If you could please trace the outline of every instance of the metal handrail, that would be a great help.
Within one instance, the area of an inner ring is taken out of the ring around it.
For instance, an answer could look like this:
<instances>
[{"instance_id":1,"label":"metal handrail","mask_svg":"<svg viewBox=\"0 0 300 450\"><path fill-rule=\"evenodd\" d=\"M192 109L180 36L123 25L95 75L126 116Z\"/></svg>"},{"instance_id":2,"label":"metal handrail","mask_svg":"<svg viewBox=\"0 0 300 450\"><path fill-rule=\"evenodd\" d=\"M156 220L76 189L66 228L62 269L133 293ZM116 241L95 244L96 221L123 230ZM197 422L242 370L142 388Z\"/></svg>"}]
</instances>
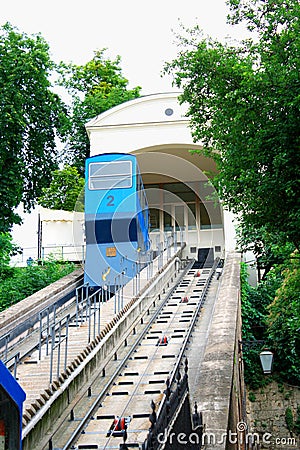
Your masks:
<instances>
[{"instance_id":1,"label":"metal handrail","mask_svg":"<svg viewBox=\"0 0 300 450\"><path fill-rule=\"evenodd\" d=\"M58 350L57 359L57 379L59 378L60 372L60 359L61 345L64 341L65 343L64 368L64 371L66 371L67 362L68 344L68 333L70 318L70 313L56 324L51 327L51 348L50 371L50 385L53 380L53 367L54 351L57 347ZM58 341L56 341L56 332L58 332ZM63 329L65 329L65 334L61 334Z\"/></svg>"},{"instance_id":2,"label":"metal handrail","mask_svg":"<svg viewBox=\"0 0 300 450\"><path fill-rule=\"evenodd\" d=\"M91 406L65 445L62 450L67 450L71 447L82 431L85 427L88 420L94 413L98 408L101 401L103 397L112 385L116 376L118 376L123 367L127 362L130 357L134 354L140 343L149 329L160 313L165 304L165 300L159 307L143 331L140 336L135 342L131 349L120 365L117 368ZM193 259L186 267L180 278L184 277L186 273L190 268L194 260ZM171 296L176 288L176 284L170 291L167 296L167 300Z\"/></svg>"},{"instance_id":3,"label":"metal handrail","mask_svg":"<svg viewBox=\"0 0 300 450\"><path fill-rule=\"evenodd\" d=\"M5 366L6 365L11 361L14 360L14 378L17 379L17 366L20 360L20 352L17 352L17 353L8 358L5 362Z\"/></svg>"}]
</instances>

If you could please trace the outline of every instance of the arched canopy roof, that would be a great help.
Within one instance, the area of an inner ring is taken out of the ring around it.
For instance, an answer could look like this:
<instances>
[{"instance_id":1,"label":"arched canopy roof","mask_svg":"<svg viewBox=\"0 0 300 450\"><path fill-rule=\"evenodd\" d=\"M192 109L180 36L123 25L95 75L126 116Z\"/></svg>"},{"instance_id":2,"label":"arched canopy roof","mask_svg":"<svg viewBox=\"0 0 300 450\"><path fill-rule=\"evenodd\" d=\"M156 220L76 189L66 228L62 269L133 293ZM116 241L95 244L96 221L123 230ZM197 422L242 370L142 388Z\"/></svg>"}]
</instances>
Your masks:
<instances>
[{"instance_id":1,"label":"arched canopy roof","mask_svg":"<svg viewBox=\"0 0 300 450\"><path fill-rule=\"evenodd\" d=\"M137 98L114 107L89 121L85 126L90 139L91 149L91 156L102 153L113 152L142 154L147 153L156 153L156 162L159 168L159 160L163 159L162 154L171 155L182 158L192 164L205 173L216 170L213 160L198 155L194 155L189 151L201 148L201 144L193 142L189 125L189 120L186 115L187 106L178 102L179 92L155 94ZM137 157L142 160L141 156Z\"/></svg>"},{"instance_id":2,"label":"arched canopy roof","mask_svg":"<svg viewBox=\"0 0 300 450\"><path fill-rule=\"evenodd\" d=\"M188 122L186 115L186 108L184 105L180 105L178 101L179 92L175 93L163 93L144 96L125 102L110 109L100 114L88 122L86 126L88 133L93 129L101 127L111 126L140 125L159 123L170 123L178 121Z\"/></svg>"}]
</instances>

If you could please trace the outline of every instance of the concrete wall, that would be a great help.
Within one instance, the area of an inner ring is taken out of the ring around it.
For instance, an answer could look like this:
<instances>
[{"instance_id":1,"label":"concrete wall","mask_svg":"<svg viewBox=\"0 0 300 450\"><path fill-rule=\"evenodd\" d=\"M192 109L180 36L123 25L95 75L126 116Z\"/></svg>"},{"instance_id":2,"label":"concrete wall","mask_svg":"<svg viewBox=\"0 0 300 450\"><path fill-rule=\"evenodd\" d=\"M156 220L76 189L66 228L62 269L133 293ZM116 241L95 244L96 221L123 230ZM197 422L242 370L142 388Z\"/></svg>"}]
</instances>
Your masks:
<instances>
[{"instance_id":1,"label":"concrete wall","mask_svg":"<svg viewBox=\"0 0 300 450\"><path fill-rule=\"evenodd\" d=\"M237 430L238 423L242 421L242 395L243 389L240 378L241 374L240 369L238 351L238 342L241 332L240 303L240 253L228 253L222 275L221 286L217 297L203 362L201 368L201 378L200 399L198 408L203 414L203 421L205 425L205 448L219 450L240 448L233 442L233 435Z\"/></svg>"}]
</instances>

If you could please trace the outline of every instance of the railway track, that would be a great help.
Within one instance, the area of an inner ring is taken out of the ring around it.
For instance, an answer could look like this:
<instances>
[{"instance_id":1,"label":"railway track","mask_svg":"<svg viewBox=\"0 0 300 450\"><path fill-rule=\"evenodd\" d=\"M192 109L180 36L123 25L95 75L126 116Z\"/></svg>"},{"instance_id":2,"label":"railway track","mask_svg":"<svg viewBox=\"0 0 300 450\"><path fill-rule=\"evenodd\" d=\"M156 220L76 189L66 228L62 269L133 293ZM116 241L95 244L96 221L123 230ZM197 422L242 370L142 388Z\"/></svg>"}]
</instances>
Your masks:
<instances>
[{"instance_id":1,"label":"railway track","mask_svg":"<svg viewBox=\"0 0 300 450\"><path fill-rule=\"evenodd\" d=\"M106 374L111 375L107 364L111 359L111 366L121 357L120 340L129 336L133 329L137 330L144 308L150 317L151 304L155 305L162 289L167 286L180 269L181 265L179 257L180 248L162 258L158 258L137 275L134 280L119 291L111 300L106 295L96 292L92 295L80 294L84 286L79 286L76 290L76 313L63 309L67 306L75 307L71 297L64 305L60 312L53 314L53 308L51 304L53 287L49 287L47 298L50 304L46 308L50 314L43 317L42 325L38 331L39 335L43 334L40 344L37 344L36 331L26 330L27 338L17 335L17 350L19 354L16 377L26 394L26 399L23 405L22 430L23 449L42 448L44 438L52 424L59 418L76 397L87 378L90 380L98 366L104 367ZM45 293L41 291L37 298L29 298L30 303L25 300L24 304L16 305L17 311L14 307L0 318L0 322L8 321L7 315L14 316L14 312L18 313L17 324L22 322L25 315L30 318L30 304L34 304L34 314L41 311ZM58 291L64 290L66 283L62 278ZM46 438L46 448L51 448L51 440ZM7 353L15 351L9 342ZM51 315L55 317L54 324L49 320ZM115 357L118 349L118 358ZM188 262L184 261L183 266Z\"/></svg>"},{"instance_id":2,"label":"railway track","mask_svg":"<svg viewBox=\"0 0 300 450\"><path fill-rule=\"evenodd\" d=\"M191 262L170 286L168 290L153 301L152 306L139 318L102 367L100 372L95 374L81 390L57 422L45 437L44 441L35 450L48 449L62 450L73 449L122 449L126 439L128 448L142 448L148 434L150 423L151 406L159 412L165 400L165 390L178 376L178 371L183 362L186 348L195 323L202 308L214 269L193 270Z\"/></svg>"}]
</instances>

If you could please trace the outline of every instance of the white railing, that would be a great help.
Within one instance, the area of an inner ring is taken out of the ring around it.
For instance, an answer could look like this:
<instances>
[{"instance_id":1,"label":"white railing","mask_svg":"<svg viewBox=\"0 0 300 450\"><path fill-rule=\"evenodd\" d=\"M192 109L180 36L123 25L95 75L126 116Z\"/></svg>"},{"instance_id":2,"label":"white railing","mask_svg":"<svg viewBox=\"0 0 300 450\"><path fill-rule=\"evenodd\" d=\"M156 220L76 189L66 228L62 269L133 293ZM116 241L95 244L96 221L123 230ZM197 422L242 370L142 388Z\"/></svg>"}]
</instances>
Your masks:
<instances>
[{"instance_id":1,"label":"white railing","mask_svg":"<svg viewBox=\"0 0 300 450\"><path fill-rule=\"evenodd\" d=\"M32 264L33 261L42 260L42 261L49 258L53 258L61 261L65 261L84 262L85 256L85 245L51 245L42 247L40 253L40 258L38 255L38 247L30 247L22 248L21 252L11 258L11 265L16 266L23 266Z\"/></svg>"}]
</instances>

